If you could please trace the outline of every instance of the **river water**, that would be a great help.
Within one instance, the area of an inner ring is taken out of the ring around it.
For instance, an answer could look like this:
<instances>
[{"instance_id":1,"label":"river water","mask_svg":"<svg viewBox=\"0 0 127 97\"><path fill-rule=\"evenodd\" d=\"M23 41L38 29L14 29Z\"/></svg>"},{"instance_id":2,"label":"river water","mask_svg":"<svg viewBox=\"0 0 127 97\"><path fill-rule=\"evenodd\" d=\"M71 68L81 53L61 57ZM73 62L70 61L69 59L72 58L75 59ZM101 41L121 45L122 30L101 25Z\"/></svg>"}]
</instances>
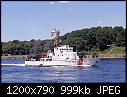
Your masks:
<instances>
[{"instance_id":1,"label":"river water","mask_svg":"<svg viewBox=\"0 0 127 97\"><path fill-rule=\"evenodd\" d=\"M53 67L55 66L49 67L36 67L18 66L1 66L1 82L4 83L117 83L126 82L126 72L125 59L101 59L97 66L87 67L77 67L65 66L61 66ZM2 59L1 65L2 64L24 64L25 59Z\"/></svg>"}]
</instances>

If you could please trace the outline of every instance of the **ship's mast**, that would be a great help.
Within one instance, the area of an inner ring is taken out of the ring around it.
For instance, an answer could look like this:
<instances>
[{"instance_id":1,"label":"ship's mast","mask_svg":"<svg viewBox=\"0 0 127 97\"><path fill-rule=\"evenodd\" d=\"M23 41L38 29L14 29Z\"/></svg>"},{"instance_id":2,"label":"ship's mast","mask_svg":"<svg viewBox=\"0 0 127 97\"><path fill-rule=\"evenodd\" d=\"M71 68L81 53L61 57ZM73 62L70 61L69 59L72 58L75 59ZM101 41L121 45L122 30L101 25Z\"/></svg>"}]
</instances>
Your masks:
<instances>
[{"instance_id":1,"label":"ship's mast","mask_svg":"<svg viewBox=\"0 0 127 97\"><path fill-rule=\"evenodd\" d=\"M51 34L53 34L51 35L55 37L54 38L55 42L54 40L54 46L57 47L61 46L60 45L60 35L59 37L60 33L59 30L54 29L55 30L52 30Z\"/></svg>"}]
</instances>

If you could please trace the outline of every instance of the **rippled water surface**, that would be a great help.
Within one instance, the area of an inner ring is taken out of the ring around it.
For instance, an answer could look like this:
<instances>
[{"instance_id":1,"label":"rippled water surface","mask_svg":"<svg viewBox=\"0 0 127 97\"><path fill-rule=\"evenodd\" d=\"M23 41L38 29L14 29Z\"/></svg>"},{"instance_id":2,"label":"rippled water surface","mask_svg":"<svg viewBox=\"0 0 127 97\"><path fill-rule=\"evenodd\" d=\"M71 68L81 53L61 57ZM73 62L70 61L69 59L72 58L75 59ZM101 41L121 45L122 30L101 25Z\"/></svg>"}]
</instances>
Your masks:
<instances>
[{"instance_id":1,"label":"rippled water surface","mask_svg":"<svg viewBox=\"0 0 127 97\"><path fill-rule=\"evenodd\" d=\"M49 67L34 67L16 66L2 66L1 69L1 82L4 83L99 83L103 82L114 83L125 82L126 73L125 64L125 59L101 59L97 66L87 67L77 67L65 66L61 66L53 67L55 66ZM2 63L0 64L24 64L25 59L2 59Z\"/></svg>"}]
</instances>

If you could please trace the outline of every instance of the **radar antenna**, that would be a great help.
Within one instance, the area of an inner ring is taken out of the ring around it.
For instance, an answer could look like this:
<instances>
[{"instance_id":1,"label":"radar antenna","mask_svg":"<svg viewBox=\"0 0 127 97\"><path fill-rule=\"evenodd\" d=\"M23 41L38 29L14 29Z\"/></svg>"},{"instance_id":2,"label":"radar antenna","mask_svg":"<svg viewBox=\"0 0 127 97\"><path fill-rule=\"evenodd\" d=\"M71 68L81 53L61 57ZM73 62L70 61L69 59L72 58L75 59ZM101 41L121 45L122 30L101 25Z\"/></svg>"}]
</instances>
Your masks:
<instances>
[{"instance_id":1,"label":"radar antenna","mask_svg":"<svg viewBox=\"0 0 127 97\"><path fill-rule=\"evenodd\" d=\"M54 40L54 46L57 47L61 46L60 45L60 35L59 37L60 33L58 29L57 31L56 28L51 31L51 36L55 36L54 37L55 42Z\"/></svg>"}]
</instances>

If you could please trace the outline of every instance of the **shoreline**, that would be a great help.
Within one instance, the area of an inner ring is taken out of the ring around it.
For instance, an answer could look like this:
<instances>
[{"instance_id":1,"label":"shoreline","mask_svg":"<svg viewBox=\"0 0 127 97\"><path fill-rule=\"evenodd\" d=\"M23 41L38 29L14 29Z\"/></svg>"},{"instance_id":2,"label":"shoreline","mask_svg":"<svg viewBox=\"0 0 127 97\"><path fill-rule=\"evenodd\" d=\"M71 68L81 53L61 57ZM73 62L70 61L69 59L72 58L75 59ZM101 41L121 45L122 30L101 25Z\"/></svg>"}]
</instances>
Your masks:
<instances>
[{"instance_id":1,"label":"shoreline","mask_svg":"<svg viewBox=\"0 0 127 97\"><path fill-rule=\"evenodd\" d=\"M1 56L1 59L27 59L28 57L28 55L11 55L7 56Z\"/></svg>"},{"instance_id":2,"label":"shoreline","mask_svg":"<svg viewBox=\"0 0 127 97\"><path fill-rule=\"evenodd\" d=\"M12 55L8 56L1 56L1 59L27 59L28 57L28 55ZM119 58L123 59L121 58L126 58L126 56L100 56L97 58L104 59L118 59L116 58L121 59ZM89 56L89 58L90 58L90 57Z\"/></svg>"},{"instance_id":3,"label":"shoreline","mask_svg":"<svg viewBox=\"0 0 127 97\"><path fill-rule=\"evenodd\" d=\"M102 59L125 59L127 57L101 57L103 58L99 58Z\"/></svg>"}]
</instances>

